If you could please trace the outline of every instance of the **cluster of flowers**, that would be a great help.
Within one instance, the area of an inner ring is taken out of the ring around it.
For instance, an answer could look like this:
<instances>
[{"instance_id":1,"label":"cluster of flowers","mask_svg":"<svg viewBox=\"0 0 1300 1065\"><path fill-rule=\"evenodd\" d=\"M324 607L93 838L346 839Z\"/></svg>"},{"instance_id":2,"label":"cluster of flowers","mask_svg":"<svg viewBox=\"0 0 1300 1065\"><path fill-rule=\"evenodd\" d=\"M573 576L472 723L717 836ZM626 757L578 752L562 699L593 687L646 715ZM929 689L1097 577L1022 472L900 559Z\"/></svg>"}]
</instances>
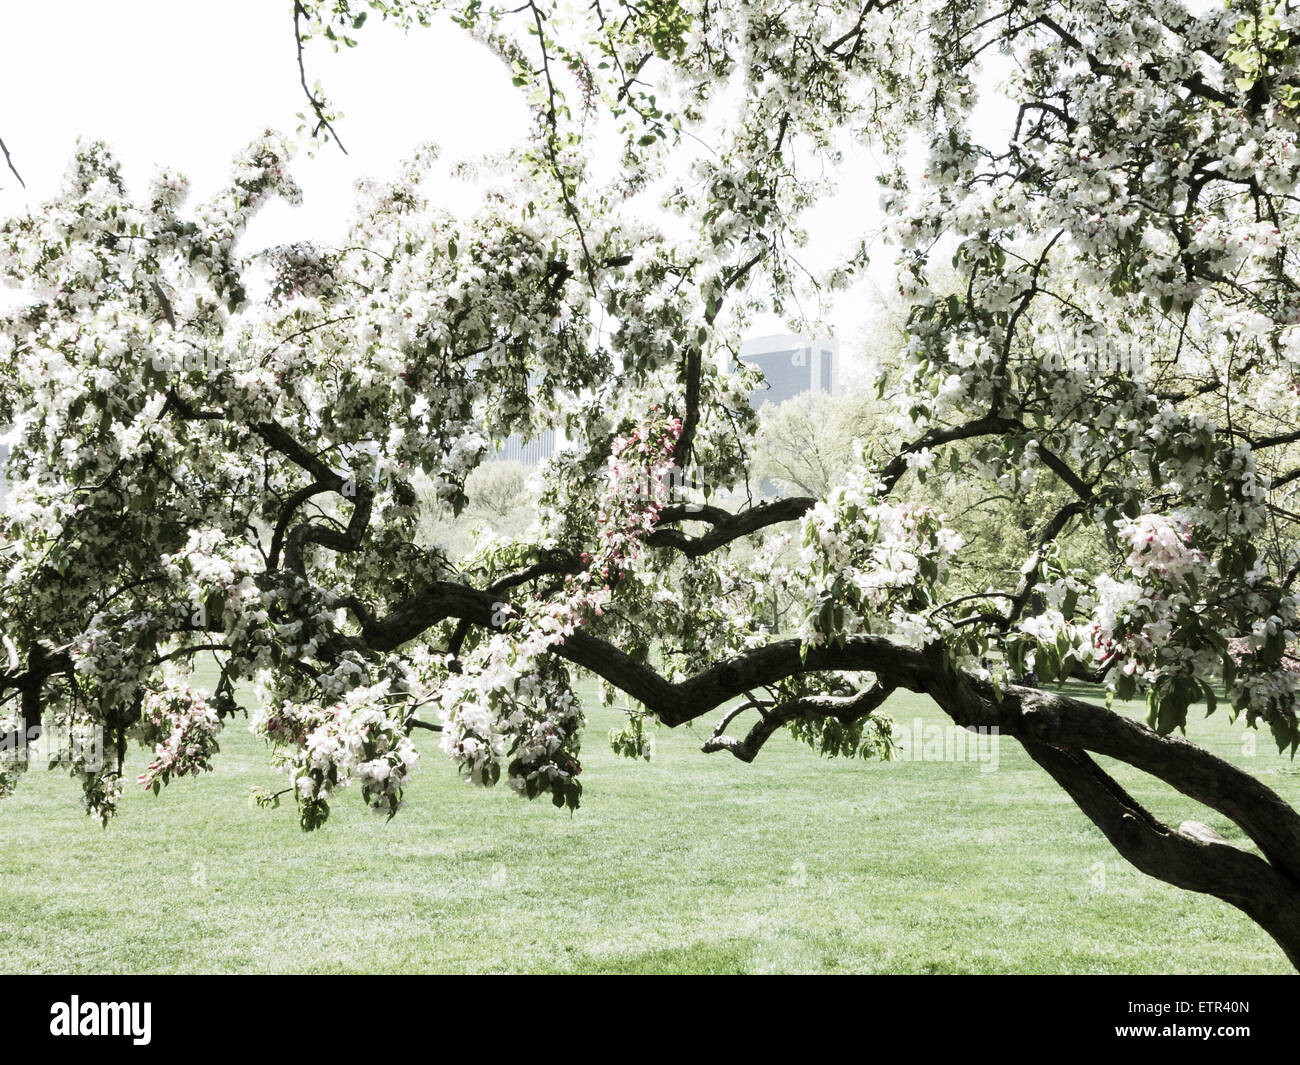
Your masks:
<instances>
[{"instance_id":1,"label":"cluster of flowers","mask_svg":"<svg viewBox=\"0 0 1300 1065\"><path fill-rule=\"evenodd\" d=\"M105 611L97 614L72 643L69 652L79 679L93 686L98 702L105 706L124 705L133 701L148 666L149 648L155 644L168 619L148 613L126 615L113 611Z\"/></svg>"},{"instance_id":2,"label":"cluster of flowers","mask_svg":"<svg viewBox=\"0 0 1300 1065\"><path fill-rule=\"evenodd\" d=\"M1138 686L1146 688L1153 716L1159 720L1159 708L1170 692L1185 700L1188 692L1209 692L1220 670L1231 704L1246 712L1249 723L1268 720L1283 747L1291 745L1296 734L1296 717L1300 704L1300 667L1291 650L1296 642L1296 612L1293 598L1279 595L1258 583L1259 567L1246 574L1245 586L1218 591L1204 552L1192 547L1195 526L1183 515L1147 515L1119 523L1117 533L1129 552L1126 560L1133 579L1117 580L1103 574L1096 580L1097 598L1092 629L1093 650L1101 664L1108 665L1117 690L1126 696ZM1207 591L1221 605L1215 611L1206 608ZM1240 635L1243 618L1249 618L1249 633ZM1179 723L1181 708L1168 721Z\"/></svg>"},{"instance_id":3,"label":"cluster of flowers","mask_svg":"<svg viewBox=\"0 0 1300 1065\"><path fill-rule=\"evenodd\" d=\"M1117 523L1117 537L1128 550L1126 564L1133 578L1119 581L1105 574L1097 576L1092 642L1098 660L1118 668L1122 674L1144 683L1154 682L1162 671L1171 667L1183 670L1212 664L1212 657L1201 663L1190 660L1206 653L1170 644L1180 616L1197 603L1188 581L1204 575L1206 560L1204 552L1192 547L1193 525L1184 515L1146 514Z\"/></svg>"},{"instance_id":4,"label":"cluster of flowers","mask_svg":"<svg viewBox=\"0 0 1300 1065\"><path fill-rule=\"evenodd\" d=\"M468 655L460 674L451 675L438 695L444 726L442 747L472 783L491 784L499 779L502 759L510 758L506 773L512 788L531 798L549 792L558 805L577 806L580 795L578 754L582 712L562 667L545 653L594 616L600 616L613 593L611 585L634 572L642 556L643 543L671 492L674 448L681 431L680 420L669 417L616 439L607 463L607 480L596 517L598 530L595 551L583 554L584 571L567 579L562 601L534 604L519 615L503 603L500 620L510 631L496 634Z\"/></svg>"},{"instance_id":5,"label":"cluster of flowers","mask_svg":"<svg viewBox=\"0 0 1300 1065\"><path fill-rule=\"evenodd\" d=\"M934 589L946 579L949 562L963 544L961 535L945 526L943 517L930 506L882 501L868 471L862 466L804 517L801 562L816 578L812 609L799 630L800 639L816 645L845 632L883 628L913 643L923 642L935 627L923 608L934 601Z\"/></svg>"},{"instance_id":6,"label":"cluster of flowers","mask_svg":"<svg viewBox=\"0 0 1300 1065\"><path fill-rule=\"evenodd\" d=\"M445 718L441 749L459 765L468 782L484 785L495 784L501 775L501 763L507 760L507 778L513 790L530 798L549 792L560 805L577 806L580 792L577 778L581 771L578 755L583 716L580 703L570 687L566 673L548 657L529 661L516 651L507 635L493 637L489 657L497 666L465 675L453 675L439 695Z\"/></svg>"},{"instance_id":7,"label":"cluster of flowers","mask_svg":"<svg viewBox=\"0 0 1300 1065\"><path fill-rule=\"evenodd\" d=\"M191 530L183 548L173 554L164 554L159 558L160 569L176 590L176 600L185 605L186 618L182 619L182 628L188 627L202 631L213 625L224 633L224 642L260 664L266 664L271 639L276 632L270 621L269 608L274 600L274 593L258 586L254 576L266 566L253 545L234 540L218 529Z\"/></svg>"},{"instance_id":8,"label":"cluster of flowers","mask_svg":"<svg viewBox=\"0 0 1300 1065\"><path fill-rule=\"evenodd\" d=\"M1138 578L1152 578L1174 584L1180 584L1203 567L1206 561L1205 553L1192 547L1192 522L1185 517L1179 515L1145 514L1133 519L1123 518L1117 525L1116 532L1120 541L1128 547L1127 565Z\"/></svg>"},{"instance_id":9,"label":"cluster of flowers","mask_svg":"<svg viewBox=\"0 0 1300 1065\"><path fill-rule=\"evenodd\" d=\"M388 705L392 699L389 681L374 685L355 688L330 707L284 701L278 709L266 711L252 722L252 730L266 738L277 750L277 761L288 771L305 828L317 828L328 816L328 801L337 790L358 780L364 800L373 810L392 818L401 807L404 784L420 758L402 723L390 715Z\"/></svg>"},{"instance_id":10,"label":"cluster of flowers","mask_svg":"<svg viewBox=\"0 0 1300 1065\"><path fill-rule=\"evenodd\" d=\"M598 608L599 592L607 592L609 584L628 575L640 558L643 540L652 532L660 512L671 496L674 449L682 429L681 421L674 417L616 439L607 463L607 483L596 516L598 527L596 553L582 556L587 568L570 581L569 610L575 613L585 608Z\"/></svg>"},{"instance_id":11,"label":"cluster of flowers","mask_svg":"<svg viewBox=\"0 0 1300 1065\"><path fill-rule=\"evenodd\" d=\"M139 729L144 742L153 746L155 755L137 781L141 786L156 793L173 778L212 770L211 757L219 751L217 738L222 726L219 716L208 703L204 694L185 684L147 693L143 701Z\"/></svg>"}]
</instances>

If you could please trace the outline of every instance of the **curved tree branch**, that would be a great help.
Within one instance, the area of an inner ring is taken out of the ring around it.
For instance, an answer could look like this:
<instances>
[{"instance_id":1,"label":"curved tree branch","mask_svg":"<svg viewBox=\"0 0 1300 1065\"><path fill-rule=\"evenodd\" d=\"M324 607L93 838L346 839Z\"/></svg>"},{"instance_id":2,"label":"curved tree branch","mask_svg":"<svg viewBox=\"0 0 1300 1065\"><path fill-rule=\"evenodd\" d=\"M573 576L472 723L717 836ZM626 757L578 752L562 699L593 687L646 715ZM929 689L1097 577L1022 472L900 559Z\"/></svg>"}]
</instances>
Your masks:
<instances>
[{"instance_id":1,"label":"curved tree branch","mask_svg":"<svg viewBox=\"0 0 1300 1065\"><path fill-rule=\"evenodd\" d=\"M1184 889L1210 894L1243 910L1275 938L1291 962L1300 969L1300 952L1294 945L1300 932L1300 886L1264 860L1185 824L1178 832L1156 819L1082 751L1058 748L1036 741L1023 741L1026 751L1064 789L1128 862L1145 874Z\"/></svg>"},{"instance_id":2,"label":"curved tree branch","mask_svg":"<svg viewBox=\"0 0 1300 1065\"><path fill-rule=\"evenodd\" d=\"M752 762L768 739L780 728L796 720L807 718L834 717L845 725L849 725L869 715L879 708L895 690L892 685L879 682L851 697L809 696L790 700L767 711L760 710L760 719L752 727L743 740L725 734L725 729L733 719L731 715L726 716L710 738L702 746L702 752L709 753L726 750L745 763Z\"/></svg>"}]
</instances>

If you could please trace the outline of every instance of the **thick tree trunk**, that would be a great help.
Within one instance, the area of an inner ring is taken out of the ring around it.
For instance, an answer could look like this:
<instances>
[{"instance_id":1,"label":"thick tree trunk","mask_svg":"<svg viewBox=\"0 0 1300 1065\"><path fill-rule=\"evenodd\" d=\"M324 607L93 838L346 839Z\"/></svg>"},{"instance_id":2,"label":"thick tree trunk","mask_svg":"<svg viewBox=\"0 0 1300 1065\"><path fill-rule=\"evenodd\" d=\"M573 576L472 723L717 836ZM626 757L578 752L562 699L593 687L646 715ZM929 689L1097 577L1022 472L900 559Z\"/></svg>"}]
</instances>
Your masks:
<instances>
[{"instance_id":1,"label":"thick tree trunk","mask_svg":"<svg viewBox=\"0 0 1300 1065\"><path fill-rule=\"evenodd\" d=\"M1145 874L1183 889L1210 894L1239 908L1274 938L1293 965L1300 971L1300 887L1262 859L1231 844L1182 829L1174 830L1153 817L1084 752L1054 748L1034 741L1023 741L1028 754L1056 780L1127 861Z\"/></svg>"},{"instance_id":2,"label":"thick tree trunk","mask_svg":"<svg viewBox=\"0 0 1300 1065\"><path fill-rule=\"evenodd\" d=\"M1035 689L1011 687L1000 696L968 674L939 669L926 688L955 723L968 727L995 727L1020 741L1028 753L1067 793L1125 859L1141 872L1182 889L1210 894L1242 910L1278 943L1293 966L1300 970L1300 814L1250 774L1196 746L1173 736L1161 736L1141 723L1080 700ZM1230 818L1257 844L1264 858L1206 832L1168 826L1151 814L1093 760L1088 751L1113 756L1167 782L1178 790Z\"/></svg>"}]
</instances>

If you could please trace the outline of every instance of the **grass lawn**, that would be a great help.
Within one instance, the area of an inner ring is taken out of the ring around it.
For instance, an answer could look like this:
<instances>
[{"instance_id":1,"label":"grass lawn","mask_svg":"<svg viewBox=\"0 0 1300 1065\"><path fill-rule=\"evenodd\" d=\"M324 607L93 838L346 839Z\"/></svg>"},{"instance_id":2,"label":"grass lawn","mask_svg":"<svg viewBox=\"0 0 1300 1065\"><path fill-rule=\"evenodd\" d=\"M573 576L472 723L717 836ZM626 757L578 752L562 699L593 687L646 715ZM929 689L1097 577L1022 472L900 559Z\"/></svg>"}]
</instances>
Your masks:
<instances>
[{"instance_id":1,"label":"grass lawn","mask_svg":"<svg viewBox=\"0 0 1300 1065\"><path fill-rule=\"evenodd\" d=\"M976 761L857 763L823 759L780 734L752 765L697 751L703 732L659 730L654 761L635 764L613 756L604 737L618 714L592 711L584 758L584 806L574 815L518 799L504 786L487 792L465 786L429 734L420 734L426 756L398 819L386 824L345 790L324 830L303 835L292 807L259 811L246 801L251 786L283 786L241 718L229 723L216 773L172 784L157 798L130 787L119 816L105 831L81 813L78 788L62 773L29 772L14 796L0 804L0 972L785 972L1288 973L1281 950L1242 914L1217 900L1175 890L1135 872L1013 740L1000 743L995 772ZM1300 802L1300 766L1278 756L1263 734L1253 755L1244 749L1242 730L1218 715L1190 726L1191 738L1248 767L1290 800ZM1241 838L1234 826L1152 780L1120 770L1120 780L1167 820L1202 819L1232 840ZM914 723L947 724L929 701L902 693L887 707L910 733ZM136 750L130 770L143 769L143 752Z\"/></svg>"}]
</instances>

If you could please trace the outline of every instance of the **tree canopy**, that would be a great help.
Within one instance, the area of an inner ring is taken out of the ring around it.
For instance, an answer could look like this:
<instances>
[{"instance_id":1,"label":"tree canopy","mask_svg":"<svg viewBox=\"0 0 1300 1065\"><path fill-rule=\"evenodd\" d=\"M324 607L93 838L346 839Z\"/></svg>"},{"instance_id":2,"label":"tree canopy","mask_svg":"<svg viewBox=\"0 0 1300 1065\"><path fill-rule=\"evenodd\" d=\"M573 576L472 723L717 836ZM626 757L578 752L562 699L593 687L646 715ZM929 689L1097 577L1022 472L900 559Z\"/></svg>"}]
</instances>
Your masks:
<instances>
[{"instance_id":1,"label":"tree canopy","mask_svg":"<svg viewBox=\"0 0 1300 1065\"><path fill-rule=\"evenodd\" d=\"M351 781L375 810L394 815L417 759L411 730L432 727L468 779L578 806L582 712L573 677L593 673L669 728L730 707L704 748L750 761L782 726L830 752L889 753L890 725L879 709L897 687L927 694L958 724L1015 737L1139 870L1241 907L1300 965L1300 815L1256 778L1177 736L1198 701L1297 750L1295 484L1299 302L1295 270L1299 12L1286 2L1239 0L1212 9L1176 0L881 0L729 4L690 0L585 5L314 1L293 4L300 39L349 43L370 15L425 24L441 11L499 55L536 114L531 143L473 168L484 188L476 213L453 216L426 193L437 150L422 148L392 180L365 185L345 241L245 250L240 236L270 197L297 198L287 140L270 132L240 152L223 193L190 208L183 176L166 170L135 197L104 144L83 143L56 198L0 227L0 271L22 297L0 320L0 423L16 426L9 506L0 523L3 731L18 735L47 719L73 737L104 729L116 758L72 759L93 815L112 815L129 736L154 751L143 786L208 768L238 684L255 683L254 722L287 770L304 828L321 825L336 791ZM759 309L794 318L809 284L828 301L866 267L866 250L812 282L801 269L802 214L822 197L843 137L862 138L887 160L880 186L907 324L879 393L896 411L823 495L759 501L748 494L756 417L747 400L756 378L735 360L741 334ZM555 426L568 443L544 469L535 524L459 560L421 536L423 484L456 513L467 504L467 478L505 437ZM942 471L1039 512L1017 570L995 582L923 485ZM1117 785L1096 754L1143 770L1237 823L1255 851L1164 824ZM1145 692L1150 728L1112 710L1011 682L1032 667L1043 680L1096 676L1122 697ZM991 56L1007 74L1008 137L985 144L971 120ZM763 626L776 594L803 605L788 634ZM197 655L221 661L216 692L188 686ZM334 117L319 90L308 90L313 132L332 133ZM23 763L9 757L1 783L14 787Z\"/></svg>"}]
</instances>

